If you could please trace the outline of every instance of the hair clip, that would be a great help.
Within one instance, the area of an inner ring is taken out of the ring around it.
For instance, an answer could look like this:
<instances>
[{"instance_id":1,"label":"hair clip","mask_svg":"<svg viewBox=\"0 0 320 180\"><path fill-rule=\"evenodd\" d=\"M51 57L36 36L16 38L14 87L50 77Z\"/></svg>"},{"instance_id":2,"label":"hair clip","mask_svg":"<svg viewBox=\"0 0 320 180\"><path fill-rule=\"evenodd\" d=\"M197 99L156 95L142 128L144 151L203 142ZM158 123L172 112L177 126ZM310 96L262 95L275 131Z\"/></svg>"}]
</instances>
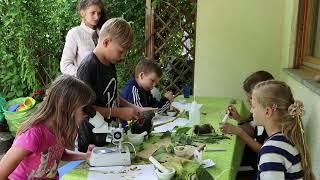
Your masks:
<instances>
[{"instance_id":1,"label":"hair clip","mask_svg":"<svg viewBox=\"0 0 320 180\"><path fill-rule=\"evenodd\" d=\"M289 113L293 118L299 116L297 117L301 117L304 113L304 107L302 102L300 101L295 101L294 103L289 106L288 111Z\"/></svg>"},{"instance_id":2,"label":"hair clip","mask_svg":"<svg viewBox=\"0 0 320 180\"><path fill-rule=\"evenodd\" d=\"M273 104L272 107L273 112L274 111L277 110L278 106L277 104Z\"/></svg>"}]
</instances>

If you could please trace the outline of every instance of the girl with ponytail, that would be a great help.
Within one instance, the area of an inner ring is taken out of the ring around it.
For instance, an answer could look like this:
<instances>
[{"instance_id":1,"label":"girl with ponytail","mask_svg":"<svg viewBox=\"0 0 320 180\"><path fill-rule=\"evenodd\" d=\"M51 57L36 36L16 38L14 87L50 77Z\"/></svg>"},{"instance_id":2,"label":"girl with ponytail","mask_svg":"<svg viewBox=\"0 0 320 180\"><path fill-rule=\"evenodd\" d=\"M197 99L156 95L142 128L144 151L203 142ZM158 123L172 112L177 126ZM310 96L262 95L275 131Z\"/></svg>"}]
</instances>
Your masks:
<instances>
[{"instance_id":1,"label":"girl with ponytail","mask_svg":"<svg viewBox=\"0 0 320 180\"><path fill-rule=\"evenodd\" d=\"M252 106L251 111L253 114L253 118L257 123L257 125L264 126L269 136L261 148L258 154L258 170L257 179L295 179L314 180L315 178L311 170L312 169L309 155L304 136L304 131L301 117L304 112L303 102L294 100L290 87L281 81L269 80L257 84L254 89L252 95Z\"/></svg>"}]
</instances>

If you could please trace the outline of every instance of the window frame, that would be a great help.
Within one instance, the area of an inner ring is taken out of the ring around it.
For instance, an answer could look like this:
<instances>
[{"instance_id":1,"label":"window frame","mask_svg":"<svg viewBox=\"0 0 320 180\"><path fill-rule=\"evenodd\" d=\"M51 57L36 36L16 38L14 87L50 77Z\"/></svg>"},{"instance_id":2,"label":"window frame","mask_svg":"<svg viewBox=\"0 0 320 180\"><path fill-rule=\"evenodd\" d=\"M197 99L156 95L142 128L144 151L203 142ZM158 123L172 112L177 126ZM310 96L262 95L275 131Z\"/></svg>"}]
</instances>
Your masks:
<instances>
[{"instance_id":1,"label":"window frame","mask_svg":"<svg viewBox=\"0 0 320 180\"><path fill-rule=\"evenodd\" d=\"M296 46L295 51L294 68L298 69L302 69L315 73L320 73L320 68L314 68L315 66L319 67L320 65L320 57L316 57L312 55L312 49L314 49L315 43L315 38L313 38L313 42L310 42L310 35L314 29L312 29L312 24L314 20L318 18L314 16L320 16L320 11L315 15L313 7L314 8L313 4L318 3L320 3L320 1L312 0L299 0L298 15L297 23ZM306 67L306 63L307 63L314 67L307 66Z\"/></svg>"}]
</instances>

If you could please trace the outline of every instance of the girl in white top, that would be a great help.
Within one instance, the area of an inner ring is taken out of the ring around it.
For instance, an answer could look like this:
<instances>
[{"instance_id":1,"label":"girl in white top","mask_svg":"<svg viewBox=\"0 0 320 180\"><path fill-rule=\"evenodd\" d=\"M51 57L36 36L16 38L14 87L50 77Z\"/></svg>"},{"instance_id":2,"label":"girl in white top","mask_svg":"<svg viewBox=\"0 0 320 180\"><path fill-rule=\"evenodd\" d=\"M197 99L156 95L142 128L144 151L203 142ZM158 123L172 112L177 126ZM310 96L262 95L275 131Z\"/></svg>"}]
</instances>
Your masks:
<instances>
[{"instance_id":1,"label":"girl in white top","mask_svg":"<svg viewBox=\"0 0 320 180\"><path fill-rule=\"evenodd\" d=\"M81 18L81 25L73 28L67 33L66 40L60 64L61 73L75 76L78 68L83 58L87 56L91 52L93 51L95 47L98 40L98 33L99 29L105 21L105 10L103 4L101 0L80 0L79 5L80 14Z\"/></svg>"}]
</instances>

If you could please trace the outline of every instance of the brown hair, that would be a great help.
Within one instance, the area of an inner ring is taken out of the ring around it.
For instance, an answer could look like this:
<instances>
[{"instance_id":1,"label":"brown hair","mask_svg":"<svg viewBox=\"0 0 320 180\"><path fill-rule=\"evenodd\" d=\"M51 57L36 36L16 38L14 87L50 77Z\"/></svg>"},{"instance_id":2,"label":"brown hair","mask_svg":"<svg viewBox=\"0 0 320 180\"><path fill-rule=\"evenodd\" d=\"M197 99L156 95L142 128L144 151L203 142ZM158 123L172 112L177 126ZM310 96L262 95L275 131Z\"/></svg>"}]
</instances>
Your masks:
<instances>
[{"instance_id":1,"label":"brown hair","mask_svg":"<svg viewBox=\"0 0 320 180\"><path fill-rule=\"evenodd\" d=\"M305 143L304 133L303 126L301 121L301 117L304 112L303 107L303 103L299 101L295 101L292 94L290 87L286 83L279 81L271 80L261 82L255 86L253 92L256 96L257 102L264 107L271 107L275 109L275 111L279 118L279 122L282 127L282 132L292 143L297 149L301 157L301 162L304 173L304 179L309 180L313 180L314 178L311 170L311 166L309 153Z\"/></svg>"},{"instance_id":2,"label":"brown hair","mask_svg":"<svg viewBox=\"0 0 320 180\"><path fill-rule=\"evenodd\" d=\"M161 67L157 64L150 60L149 60L146 59L142 60L136 65L135 70L135 77L136 77L142 72L146 74L153 73L154 73L160 78L162 75L162 71Z\"/></svg>"},{"instance_id":3,"label":"brown hair","mask_svg":"<svg viewBox=\"0 0 320 180\"><path fill-rule=\"evenodd\" d=\"M243 83L243 88L247 93L251 93L256 84L263 81L270 80L274 79L274 78L269 72L265 71L258 71L251 74L251 75L247 77Z\"/></svg>"},{"instance_id":4,"label":"brown hair","mask_svg":"<svg viewBox=\"0 0 320 180\"><path fill-rule=\"evenodd\" d=\"M44 100L40 105L34 115L24 122L18 132L19 135L34 125L46 122L48 120L52 120L52 127L49 127L57 137L57 141L67 148L73 148L78 129L78 125L74 114L76 109L84 105L90 104L95 98L95 94L90 87L80 80L72 76L66 75L61 75L53 82L47 91Z\"/></svg>"},{"instance_id":5,"label":"brown hair","mask_svg":"<svg viewBox=\"0 0 320 180\"><path fill-rule=\"evenodd\" d=\"M107 19L106 10L105 10L103 2L100 0L80 0L79 3L78 7L79 11L84 10L93 5L98 5L96 6L100 7L101 11L101 15L99 20L97 24L97 27L100 29L106 20Z\"/></svg>"},{"instance_id":6,"label":"brown hair","mask_svg":"<svg viewBox=\"0 0 320 180\"><path fill-rule=\"evenodd\" d=\"M132 29L130 25L125 19L121 18L111 18L104 23L100 31L99 37L99 41L103 38L108 35L114 40L123 48L128 49L131 47L133 40L133 33Z\"/></svg>"}]
</instances>

